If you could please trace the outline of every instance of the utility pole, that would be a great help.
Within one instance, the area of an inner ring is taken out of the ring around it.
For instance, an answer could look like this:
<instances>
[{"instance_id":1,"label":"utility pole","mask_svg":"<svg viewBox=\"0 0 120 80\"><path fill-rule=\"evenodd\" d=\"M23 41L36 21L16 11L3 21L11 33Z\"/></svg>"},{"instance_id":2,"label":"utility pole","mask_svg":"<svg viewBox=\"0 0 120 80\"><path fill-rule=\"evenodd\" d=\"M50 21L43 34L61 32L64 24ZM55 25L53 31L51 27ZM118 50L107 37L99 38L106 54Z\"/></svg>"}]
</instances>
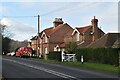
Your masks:
<instances>
[{"instance_id":1,"label":"utility pole","mask_svg":"<svg viewBox=\"0 0 120 80\"><path fill-rule=\"evenodd\" d=\"M40 29L40 16L38 14L38 34L37 47L37 57L39 57L40 53L39 51L40 47L40 35L39 37Z\"/></svg>"}]
</instances>

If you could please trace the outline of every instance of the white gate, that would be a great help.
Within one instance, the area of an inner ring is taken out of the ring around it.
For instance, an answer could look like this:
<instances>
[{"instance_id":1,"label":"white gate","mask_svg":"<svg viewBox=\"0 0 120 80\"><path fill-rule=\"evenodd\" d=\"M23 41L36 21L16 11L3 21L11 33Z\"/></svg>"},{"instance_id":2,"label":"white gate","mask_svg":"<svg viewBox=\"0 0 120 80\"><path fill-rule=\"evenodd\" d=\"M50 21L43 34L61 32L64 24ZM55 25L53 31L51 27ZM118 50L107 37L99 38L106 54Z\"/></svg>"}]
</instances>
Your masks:
<instances>
[{"instance_id":1,"label":"white gate","mask_svg":"<svg viewBox=\"0 0 120 80\"><path fill-rule=\"evenodd\" d=\"M65 54L63 50L62 52L61 55L62 60L60 61L65 62L63 61L73 62L77 61L76 58L75 54Z\"/></svg>"}]
</instances>

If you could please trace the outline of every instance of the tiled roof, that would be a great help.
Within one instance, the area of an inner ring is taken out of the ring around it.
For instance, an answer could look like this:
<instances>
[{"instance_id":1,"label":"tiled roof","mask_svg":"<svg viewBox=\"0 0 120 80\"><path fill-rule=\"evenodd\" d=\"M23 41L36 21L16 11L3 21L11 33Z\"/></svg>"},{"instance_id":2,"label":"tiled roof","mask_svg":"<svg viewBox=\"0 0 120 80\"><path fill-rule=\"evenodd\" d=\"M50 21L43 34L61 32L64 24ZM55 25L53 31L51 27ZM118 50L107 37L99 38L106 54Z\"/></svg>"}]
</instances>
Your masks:
<instances>
[{"instance_id":1,"label":"tiled roof","mask_svg":"<svg viewBox=\"0 0 120 80\"><path fill-rule=\"evenodd\" d=\"M66 23L62 24L61 24L55 27L46 28L46 29L42 31L39 35L41 38L42 33L45 32L45 34L49 37L53 34L58 30L64 26L68 24ZM34 36L31 40L37 39L37 36Z\"/></svg>"},{"instance_id":2,"label":"tiled roof","mask_svg":"<svg viewBox=\"0 0 120 80\"><path fill-rule=\"evenodd\" d=\"M84 33L92 27L92 25L89 26L81 27L80 28L76 27L76 28L80 33Z\"/></svg>"},{"instance_id":3,"label":"tiled roof","mask_svg":"<svg viewBox=\"0 0 120 80\"><path fill-rule=\"evenodd\" d=\"M114 46L113 45L120 35L120 33L110 33L106 34L99 39L94 42L93 42L89 45L86 47L91 48L99 48L106 47L104 48L110 47Z\"/></svg>"},{"instance_id":4,"label":"tiled roof","mask_svg":"<svg viewBox=\"0 0 120 80\"><path fill-rule=\"evenodd\" d=\"M64 34L64 37L68 37L72 36L72 31L73 33L74 29L72 29L69 31L68 32L65 36Z\"/></svg>"},{"instance_id":5,"label":"tiled roof","mask_svg":"<svg viewBox=\"0 0 120 80\"><path fill-rule=\"evenodd\" d=\"M54 32L55 32L61 28L68 23L64 23L66 24L61 24L55 27L53 27L51 32L50 35L54 34Z\"/></svg>"},{"instance_id":6,"label":"tiled roof","mask_svg":"<svg viewBox=\"0 0 120 80\"><path fill-rule=\"evenodd\" d=\"M35 37L31 37L33 38L29 40L36 40L37 38L37 36L33 36Z\"/></svg>"},{"instance_id":7,"label":"tiled roof","mask_svg":"<svg viewBox=\"0 0 120 80\"><path fill-rule=\"evenodd\" d=\"M58 30L65 25L67 24L65 23L66 24L61 24L55 27L48 28L42 31L44 32L45 32L45 33L48 37Z\"/></svg>"},{"instance_id":8,"label":"tiled roof","mask_svg":"<svg viewBox=\"0 0 120 80\"><path fill-rule=\"evenodd\" d=\"M53 27L49 28L48 28L42 31L45 32L46 35L49 36L50 36L50 35L53 31ZM40 34L40 36L41 36L41 35Z\"/></svg>"},{"instance_id":9,"label":"tiled roof","mask_svg":"<svg viewBox=\"0 0 120 80\"><path fill-rule=\"evenodd\" d=\"M59 47L64 48L65 47L65 43L63 43L59 45L61 46Z\"/></svg>"}]
</instances>

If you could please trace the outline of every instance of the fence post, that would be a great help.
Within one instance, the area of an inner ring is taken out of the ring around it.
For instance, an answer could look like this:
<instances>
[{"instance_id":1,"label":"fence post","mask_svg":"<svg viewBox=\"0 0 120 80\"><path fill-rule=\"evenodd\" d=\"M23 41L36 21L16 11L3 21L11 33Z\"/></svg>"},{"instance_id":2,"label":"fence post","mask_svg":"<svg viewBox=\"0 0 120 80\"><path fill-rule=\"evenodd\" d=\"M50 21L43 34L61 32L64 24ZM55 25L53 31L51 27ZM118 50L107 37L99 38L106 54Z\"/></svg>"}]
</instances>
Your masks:
<instances>
[{"instance_id":1,"label":"fence post","mask_svg":"<svg viewBox=\"0 0 120 80\"><path fill-rule=\"evenodd\" d=\"M65 54L63 50L61 53L61 60L63 63L64 59L64 54Z\"/></svg>"},{"instance_id":2,"label":"fence post","mask_svg":"<svg viewBox=\"0 0 120 80\"><path fill-rule=\"evenodd\" d=\"M84 62L83 55L81 55L81 61L83 65Z\"/></svg>"}]
</instances>

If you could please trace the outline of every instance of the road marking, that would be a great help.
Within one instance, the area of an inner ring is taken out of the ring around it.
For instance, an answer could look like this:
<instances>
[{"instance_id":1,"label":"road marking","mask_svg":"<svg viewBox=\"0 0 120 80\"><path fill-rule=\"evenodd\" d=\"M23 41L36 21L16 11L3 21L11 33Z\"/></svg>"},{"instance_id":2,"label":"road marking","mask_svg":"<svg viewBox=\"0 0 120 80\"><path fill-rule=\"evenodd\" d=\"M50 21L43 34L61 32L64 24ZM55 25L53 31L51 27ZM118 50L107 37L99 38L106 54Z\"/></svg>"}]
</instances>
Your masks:
<instances>
[{"instance_id":1,"label":"road marking","mask_svg":"<svg viewBox=\"0 0 120 80\"><path fill-rule=\"evenodd\" d=\"M57 76L71 80L82 80L75 77L69 75L59 72L47 69L42 67L38 67L33 65L29 65L25 63L19 62L14 60L8 59L2 59L8 61L9 61L23 65L29 67L39 70L52 74Z\"/></svg>"}]
</instances>

